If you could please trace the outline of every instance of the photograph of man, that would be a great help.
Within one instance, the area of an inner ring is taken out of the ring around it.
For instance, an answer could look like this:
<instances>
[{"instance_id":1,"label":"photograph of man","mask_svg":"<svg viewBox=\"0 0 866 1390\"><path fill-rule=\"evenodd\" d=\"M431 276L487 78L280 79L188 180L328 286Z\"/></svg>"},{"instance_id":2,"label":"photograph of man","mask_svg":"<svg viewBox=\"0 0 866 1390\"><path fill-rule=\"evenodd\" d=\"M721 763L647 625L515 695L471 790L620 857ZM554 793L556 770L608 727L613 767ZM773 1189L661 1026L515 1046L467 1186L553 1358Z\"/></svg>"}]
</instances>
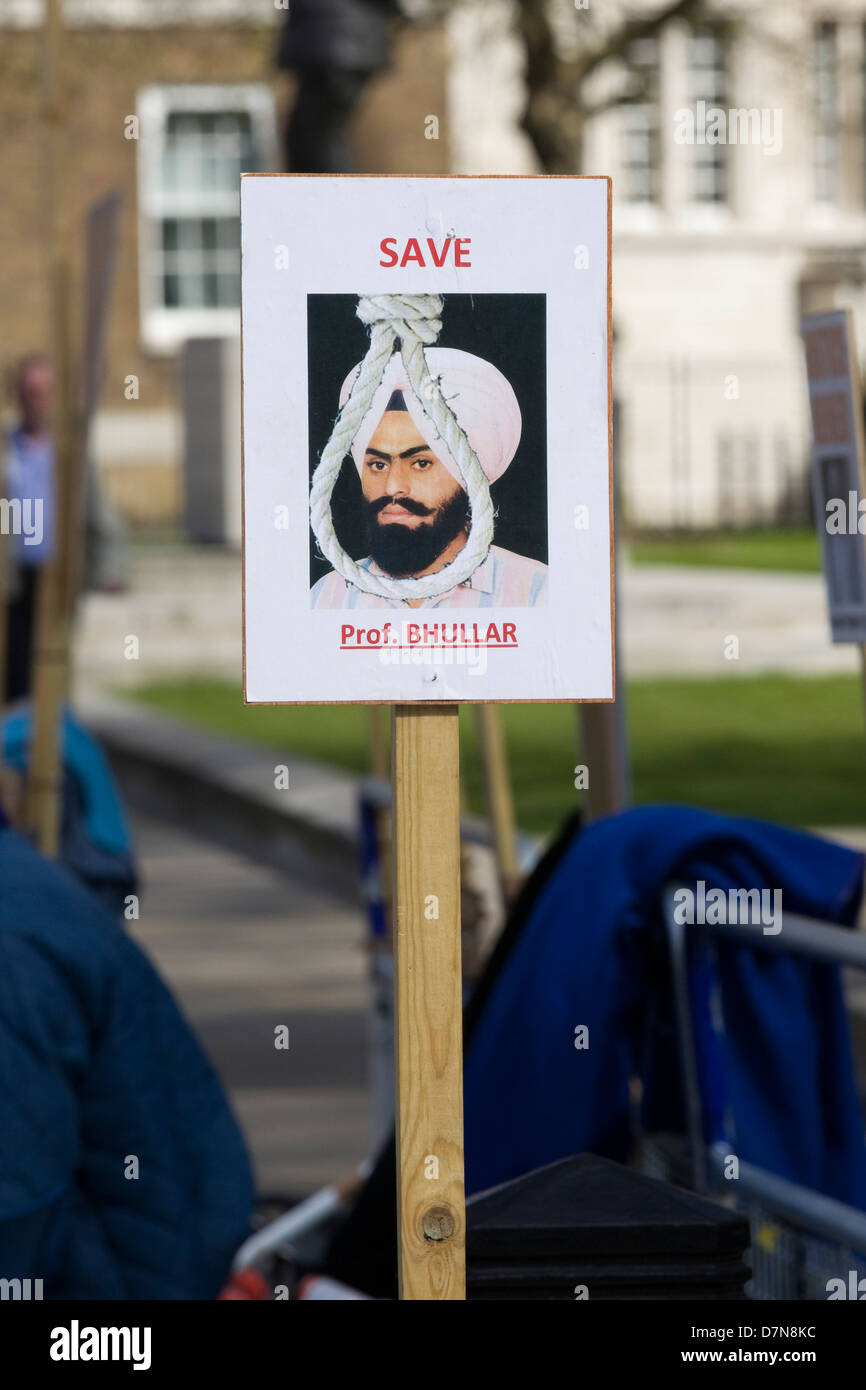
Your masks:
<instances>
[{"instance_id":1,"label":"photograph of man","mask_svg":"<svg viewBox=\"0 0 866 1390\"><path fill-rule=\"evenodd\" d=\"M467 544L472 514L460 469L410 386L400 354L394 353L350 450L360 478L368 554L357 563L373 574L398 578L428 576L450 565ZM519 405L511 384L493 364L473 354L455 349L430 347L425 353L429 369L476 455L490 484L506 471L520 443L522 421ZM529 607L547 601L547 565L492 543L485 559L465 581L437 596L425 599L386 598L362 591L333 570L319 579L310 592L314 608ZM359 363L343 382L339 407L345 404L361 367Z\"/></svg>"}]
</instances>

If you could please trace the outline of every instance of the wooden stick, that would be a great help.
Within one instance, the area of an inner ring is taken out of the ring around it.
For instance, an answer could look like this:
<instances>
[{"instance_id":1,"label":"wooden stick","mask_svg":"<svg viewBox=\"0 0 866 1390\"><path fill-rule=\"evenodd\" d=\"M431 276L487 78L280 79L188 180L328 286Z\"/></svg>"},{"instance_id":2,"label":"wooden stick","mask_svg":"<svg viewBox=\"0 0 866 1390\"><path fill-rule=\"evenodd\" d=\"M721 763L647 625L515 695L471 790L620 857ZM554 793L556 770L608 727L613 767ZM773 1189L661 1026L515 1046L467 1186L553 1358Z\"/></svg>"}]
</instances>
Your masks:
<instances>
[{"instance_id":1,"label":"wooden stick","mask_svg":"<svg viewBox=\"0 0 866 1390\"><path fill-rule=\"evenodd\" d=\"M0 705L4 704L7 678L7 650L9 639L9 623L10 585L13 567L12 541L10 536L0 534ZM6 764L2 739L0 735L0 803L10 824L15 827L20 823L22 809L23 779L18 769Z\"/></svg>"},{"instance_id":2,"label":"wooden stick","mask_svg":"<svg viewBox=\"0 0 866 1390\"><path fill-rule=\"evenodd\" d=\"M62 145L63 93L59 71L62 48L62 13L60 0L46 0L43 64L43 117L45 141L45 204L47 213L49 285L51 300L52 358L55 376L55 472L54 489L55 555L40 571L37 588L34 707L27 789L26 820L44 854L55 857L59 850L62 780L60 719L67 686L69 622L62 582L68 569L69 504L73 491L73 444L68 315L69 276L61 193L64 153Z\"/></svg>"},{"instance_id":3,"label":"wooden stick","mask_svg":"<svg viewBox=\"0 0 866 1390\"><path fill-rule=\"evenodd\" d=\"M519 886L520 877L517 854L514 812L502 721L498 706L478 703L475 707L485 786L487 808L493 831L495 853L504 903L507 906Z\"/></svg>"},{"instance_id":4,"label":"wooden stick","mask_svg":"<svg viewBox=\"0 0 866 1390\"><path fill-rule=\"evenodd\" d=\"M384 951L391 952L392 895L393 879L392 841L393 807L379 809L376 816L377 833L386 928L386 938L381 944ZM369 721L371 744L371 770L374 776L383 780L388 780L390 769L390 751L387 733L389 707L369 706Z\"/></svg>"},{"instance_id":5,"label":"wooden stick","mask_svg":"<svg viewBox=\"0 0 866 1390\"><path fill-rule=\"evenodd\" d=\"M7 679L7 651L9 627L9 606L11 599L10 589L13 575L13 543L9 535L0 533L0 703L5 703L5 695Z\"/></svg>"},{"instance_id":6,"label":"wooden stick","mask_svg":"<svg viewBox=\"0 0 866 1390\"><path fill-rule=\"evenodd\" d=\"M63 582L68 567L64 537L73 462L69 413L68 354L66 344L61 345L60 324L65 323L67 278L61 265L56 272L55 308L58 321L54 356L57 408L57 427L55 431L55 555L40 569L37 582L36 629L34 650L33 717L27 784L26 825L36 834L38 846L46 856L55 857L59 852L62 786L61 718L68 687L70 622Z\"/></svg>"},{"instance_id":7,"label":"wooden stick","mask_svg":"<svg viewBox=\"0 0 866 1390\"><path fill-rule=\"evenodd\" d=\"M388 744L386 729L387 707L372 705L368 707L369 717L370 745L370 763L372 774L376 777L385 780L389 775Z\"/></svg>"},{"instance_id":8,"label":"wooden stick","mask_svg":"<svg viewBox=\"0 0 866 1390\"><path fill-rule=\"evenodd\" d=\"M406 1300L461 1300L465 1298L465 1215L462 1091L462 1000L460 932L459 733L457 706L398 706L394 708L392 767L395 822L395 936L396 1110L400 1298Z\"/></svg>"},{"instance_id":9,"label":"wooden stick","mask_svg":"<svg viewBox=\"0 0 866 1390\"><path fill-rule=\"evenodd\" d=\"M578 706L580 734L580 759L589 768L589 782L584 802L585 815L587 822L624 810L630 803L628 756L621 712L614 703L586 703Z\"/></svg>"}]
</instances>

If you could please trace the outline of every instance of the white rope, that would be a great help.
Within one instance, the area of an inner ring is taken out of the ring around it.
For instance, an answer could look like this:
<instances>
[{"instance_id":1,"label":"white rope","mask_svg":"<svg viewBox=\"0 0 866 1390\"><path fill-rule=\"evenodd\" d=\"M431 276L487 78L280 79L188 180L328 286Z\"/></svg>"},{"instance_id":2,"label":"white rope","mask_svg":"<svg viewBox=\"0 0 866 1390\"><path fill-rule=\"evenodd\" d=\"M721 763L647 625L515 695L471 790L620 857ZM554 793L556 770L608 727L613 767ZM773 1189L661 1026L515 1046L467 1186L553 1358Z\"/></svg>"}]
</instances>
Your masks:
<instances>
[{"instance_id":1,"label":"white rope","mask_svg":"<svg viewBox=\"0 0 866 1390\"><path fill-rule=\"evenodd\" d=\"M435 295L380 295L360 297L356 314L370 329L370 345L350 394L339 413L312 479L310 498L310 523L322 552L342 578L368 594L404 600L435 597L466 581L485 559L492 543L494 515L487 477L473 448L429 371L423 347L435 344L441 330L442 299ZM330 506L331 494L344 461L382 379L398 338L403 362L414 394L442 437L466 484L471 514L471 529L465 546L451 563L428 576L400 578L379 576L358 566L343 550L335 534Z\"/></svg>"}]
</instances>

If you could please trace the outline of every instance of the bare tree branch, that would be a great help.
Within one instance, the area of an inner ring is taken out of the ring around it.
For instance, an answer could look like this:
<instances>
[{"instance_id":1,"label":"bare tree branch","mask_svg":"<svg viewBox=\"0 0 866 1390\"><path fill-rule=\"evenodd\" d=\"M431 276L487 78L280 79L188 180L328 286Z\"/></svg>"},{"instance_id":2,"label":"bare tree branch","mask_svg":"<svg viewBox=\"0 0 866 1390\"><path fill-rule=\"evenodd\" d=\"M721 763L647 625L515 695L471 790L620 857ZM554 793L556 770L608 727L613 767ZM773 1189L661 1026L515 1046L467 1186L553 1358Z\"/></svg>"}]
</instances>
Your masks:
<instances>
[{"instance_id":1,"label":"bare tree branch","mask_svg":"<svg viewBox=\"0 0 866 1390\"><path fill-rule=\"evenodd\" d=\"M607 35L604 43L593 52L589 52L572 65L574 80L583 81L602 64L610 60L627 58L629 47L636 41L656 34L669 23L681 19L693 20L702 17L705 9L704 0L674 0L674 2L649 15L625 21L620 27Z\"/></svg>"},{"instance_id":2,"label":"bare tree branch","mask_svg":"<svg viewBox=\"0 0 866 1390\"><path fill-rule=\"evenodd\" d=\"M588 118L610 108L640 100L647 93L647 75L632 72L629 87L596 103L591 103L586 92L587 79L609 61L627 62L631 45L639 39L650 37L675 20L700 18L704 11L704 0L674 0L651 14L626 20L572 61L563 61L558 54L546 0L517 0L514 24L525 53L526 104L520 121L545 171L555 173L574 172L580 167L584 129Z\"/></svg>"}]
</instances>

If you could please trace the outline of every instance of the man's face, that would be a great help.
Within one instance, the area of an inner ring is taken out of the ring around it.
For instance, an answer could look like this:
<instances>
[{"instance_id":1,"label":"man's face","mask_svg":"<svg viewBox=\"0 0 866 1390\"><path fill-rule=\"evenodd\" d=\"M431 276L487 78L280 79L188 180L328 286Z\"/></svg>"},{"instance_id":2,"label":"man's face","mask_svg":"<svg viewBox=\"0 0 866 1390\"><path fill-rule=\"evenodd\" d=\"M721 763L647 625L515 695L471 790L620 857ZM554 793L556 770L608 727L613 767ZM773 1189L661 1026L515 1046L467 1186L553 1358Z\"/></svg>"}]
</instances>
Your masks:
<instances>
[{"instance_id":1,"label":"man's face","mask_svg":"<svg viewBox=\"0 0 866 1390\"><path fill-rule=\"evenodd\" d=\"M52 369L47 363L33 362L23 368L18 379L18 393L22 424L27 432L33 434L41 433L47 426L50 420L53 379Z\"/></svg>"},{"instance_id":2,"label":"man's face","mask_svg":"<svg viewBox=\"0 0 866 1390\"><path fill-rule=\"evenodd\" d=\"M362 490L366 502L367 526L371 555L382 568L393 575L416 574L428 568L459 534L466 531L469 514L467 494L421 436L408 411L390 410L384 414L367 447L361 475Z\"/></svg>"}]
</instances>

